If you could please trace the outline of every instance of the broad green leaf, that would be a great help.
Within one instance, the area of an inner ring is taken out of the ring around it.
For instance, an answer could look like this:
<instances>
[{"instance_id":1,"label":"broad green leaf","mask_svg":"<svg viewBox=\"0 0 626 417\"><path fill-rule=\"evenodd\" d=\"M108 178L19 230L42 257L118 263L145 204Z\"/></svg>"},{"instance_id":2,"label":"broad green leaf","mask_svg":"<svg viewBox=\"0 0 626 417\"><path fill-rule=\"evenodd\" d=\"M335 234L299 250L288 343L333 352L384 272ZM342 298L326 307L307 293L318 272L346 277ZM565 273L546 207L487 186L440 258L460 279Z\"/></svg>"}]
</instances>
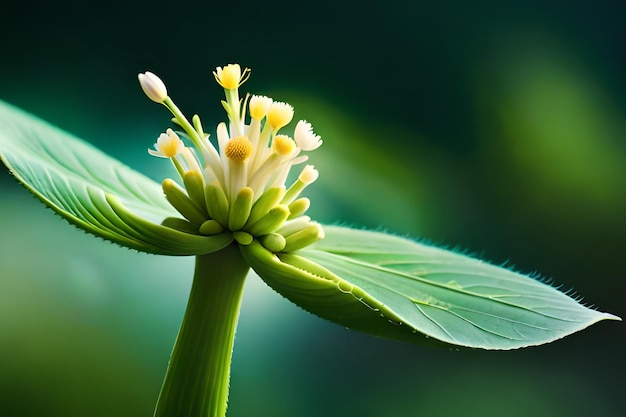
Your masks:
<instances>
[{"instance_id":1,"label":"broad green leaf","mask_svg":"<svg viewBox=\"0 0 626 417\"><path fill-rule=\"evenodd\" d=\"M456 253L383 233L330 226L324 226L326 237L308 248L292 254L272 254L256 243L242 249L245 258L265 282L281 294L306 310L342 325L382 337L418 343L424 342L424 336L447 344L488 349L512 349L551 342L605 319L621 320L615 316L588 308L556 289L533 278Z\"/></svg>"},{"instance_id":2,"label":"broad green leaf","mask_svg":"<svg viewBox=\"0 0 626 417\"><path fill-rule=\"evenodd\" d=\"M180 217L176 210L171 207L164 197L160 185L79 139L43 121L0 100L0 158L18 180L47 205L71 223L91 233L124 246L150 253L174 255L191 255L209 253L221 249L233 241L230 234L203 236L186 233L159 225L166 217Z\"/></svg>"}]
</instances>

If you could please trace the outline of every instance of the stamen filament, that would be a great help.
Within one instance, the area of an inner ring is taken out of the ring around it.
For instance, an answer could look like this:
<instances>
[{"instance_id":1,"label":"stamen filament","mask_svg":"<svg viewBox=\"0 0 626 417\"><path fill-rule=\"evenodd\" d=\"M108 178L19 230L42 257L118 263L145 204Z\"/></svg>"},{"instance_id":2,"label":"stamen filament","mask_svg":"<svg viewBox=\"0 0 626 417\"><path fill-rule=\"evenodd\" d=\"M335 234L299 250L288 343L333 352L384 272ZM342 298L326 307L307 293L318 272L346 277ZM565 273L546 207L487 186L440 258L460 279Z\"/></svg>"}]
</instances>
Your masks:
<instances>
[{"instance_id":1,"label":"stamen filament","mask_svg":"<svg viewBox=\"0 0 626 417\"><path fill-rule=\"evenodd\" d=\"M170 158L173 164L181 179L182 180L183 179L185 174L185 170L181 163L178 159L179 155L173 156L175 157Z\"/></svg>"},{"instance_id":2,"label":"stamen filament","mask_svg":"<svg viewBox=\"0 0 626 417\"><path fill-rule=\"evenodd\" d=\"M240 136L244 134L243 129L243 123L241 117L241 102L238 93L238 89L225 89L226 100L228 107L227 112L229 116L230 120L230 132L232 136Z\"/></svg>"},{"instance_id":3,"label":"stamen filament","mask_svg":"<svg viewBox=\"0 0 626 417\"><path fill-rule=\"evenodd\" d=\"M202 150L207 146L203 139L189 122L180 110L174 103L169 96L165 98L163 103L169 111L173 114L176 121L185 131L196 148Z\"/></svg>"},{"instance_id":4,"label":"stamen filament","mask_svg":"<svg viewBox=\"0 0 626 417\"><path fill-rule=\"evenodd\" d=\"M270 125L266 121L260 134L257 147L256 146L257 151L255 154L251 163L251 169L256 170L260 164L264 161L267 156L269 152L269 145L271 137L272 131L273 131Z\"/></svg>"}]
</instances>

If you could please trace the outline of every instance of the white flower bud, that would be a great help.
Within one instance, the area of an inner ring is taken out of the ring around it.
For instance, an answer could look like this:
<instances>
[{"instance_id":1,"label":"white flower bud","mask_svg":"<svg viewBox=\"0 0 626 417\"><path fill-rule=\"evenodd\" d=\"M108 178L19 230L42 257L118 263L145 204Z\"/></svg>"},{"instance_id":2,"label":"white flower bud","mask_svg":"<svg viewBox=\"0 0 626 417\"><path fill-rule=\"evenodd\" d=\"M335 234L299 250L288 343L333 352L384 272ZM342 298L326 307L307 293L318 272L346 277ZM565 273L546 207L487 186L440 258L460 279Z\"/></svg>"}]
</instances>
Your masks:
<instances>
[{"instance_id":1,"label":"white flower bud","mask_svg":"<svg viewBox=\"0 0 626 417\"><path fill-rule=\"evenodd\" d=\"M158 103L162 103L167 97L167 90L165 85L159 77L152 73L147 71L147 72L138 74L138 79L141 87L145 94L153 101Z\"/></svg>"},{"instance_id":2,"label":"white flower bud","mask_svg":"<svg viewBox=\"0 0 626 417\"><path fill-rule=\"evenodd\" d=\"M308 185L316 181L319 176L319 172L315 169L313 165L306 165L301 172L298 178L301 182L307 185Z\"/></svg>"}]
</instances>

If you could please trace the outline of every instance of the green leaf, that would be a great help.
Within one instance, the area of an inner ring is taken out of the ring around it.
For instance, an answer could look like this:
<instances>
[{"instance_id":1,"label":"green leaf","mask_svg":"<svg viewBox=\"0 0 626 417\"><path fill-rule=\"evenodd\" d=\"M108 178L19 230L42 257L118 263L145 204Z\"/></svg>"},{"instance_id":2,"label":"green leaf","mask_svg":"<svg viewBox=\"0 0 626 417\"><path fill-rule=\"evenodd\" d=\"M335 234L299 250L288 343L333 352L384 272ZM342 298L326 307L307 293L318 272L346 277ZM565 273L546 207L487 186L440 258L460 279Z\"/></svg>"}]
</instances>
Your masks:
<instances>
[{"instance_id":1,"label":"green leaf","mask_svg":"<svg viewBox=\"0 0 626 417\"><path fill-rule=\"evenodd\" d=\"M167 217L181 217L166 200L159 184L131 169L81 140L43 121L0 100L0 159L20 182L47 205L71 223L86 231L124 246L146 252L171 255L192 255L210 253L221 249L232 242L232 236L226 233L213 236L201 236L172 229L159 224Z\"/></svg>"},{"instance_id":2,"label":"green leaf","mask_svg":"<svg viewBox=\"0 0 626 417\"><path fill-rule=\"evenodd\" d=\"M330 226L324 226L326 237L308 248L292 254L272 254L256 242L242 249L245 258L265 282L281 294L306 310L339 324L377 336L416 343L424 343L424 337L449 344L486 349L512 349L551 342L605 319L621 320L615 316L588 308L556 289L533 278L460 254L383 233Z\"/></svg>"}]
</instances>

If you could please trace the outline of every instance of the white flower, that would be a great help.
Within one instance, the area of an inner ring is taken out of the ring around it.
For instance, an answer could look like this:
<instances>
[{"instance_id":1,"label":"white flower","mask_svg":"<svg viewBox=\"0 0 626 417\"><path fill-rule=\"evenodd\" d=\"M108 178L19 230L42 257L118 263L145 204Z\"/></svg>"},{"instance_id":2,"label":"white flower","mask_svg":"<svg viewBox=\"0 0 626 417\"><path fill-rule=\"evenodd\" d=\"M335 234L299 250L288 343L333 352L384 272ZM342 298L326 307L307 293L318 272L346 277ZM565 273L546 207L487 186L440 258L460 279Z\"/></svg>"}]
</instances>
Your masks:
<instances>
[{"instance_id":1,"label":"white flower","mask_svg":"<svg viewBox=\"0 0 626 417\"><path fill-rule=\"evenodd\" d=\"M157 150L148 149L148 151L151 155L163 158L172 158L174 157L183 151L185 147L184 144L177 134L171 129L167 129L166 133L162 133L158 138L153 147Z\"/></svg>"},{"instance_id":2,"label":"white flower","mask_svg":"<svg viewBox=\"0 0 626 417\"><path fill-rule=\"evenodd\" d=\"M313 132L311 124L304 120L300 120L297 124L294 132L294 136L296 143L301 150L306 151L311 151L316 149L321 146L322 142L321 138Z\"/></svg>"}]
</instances>

